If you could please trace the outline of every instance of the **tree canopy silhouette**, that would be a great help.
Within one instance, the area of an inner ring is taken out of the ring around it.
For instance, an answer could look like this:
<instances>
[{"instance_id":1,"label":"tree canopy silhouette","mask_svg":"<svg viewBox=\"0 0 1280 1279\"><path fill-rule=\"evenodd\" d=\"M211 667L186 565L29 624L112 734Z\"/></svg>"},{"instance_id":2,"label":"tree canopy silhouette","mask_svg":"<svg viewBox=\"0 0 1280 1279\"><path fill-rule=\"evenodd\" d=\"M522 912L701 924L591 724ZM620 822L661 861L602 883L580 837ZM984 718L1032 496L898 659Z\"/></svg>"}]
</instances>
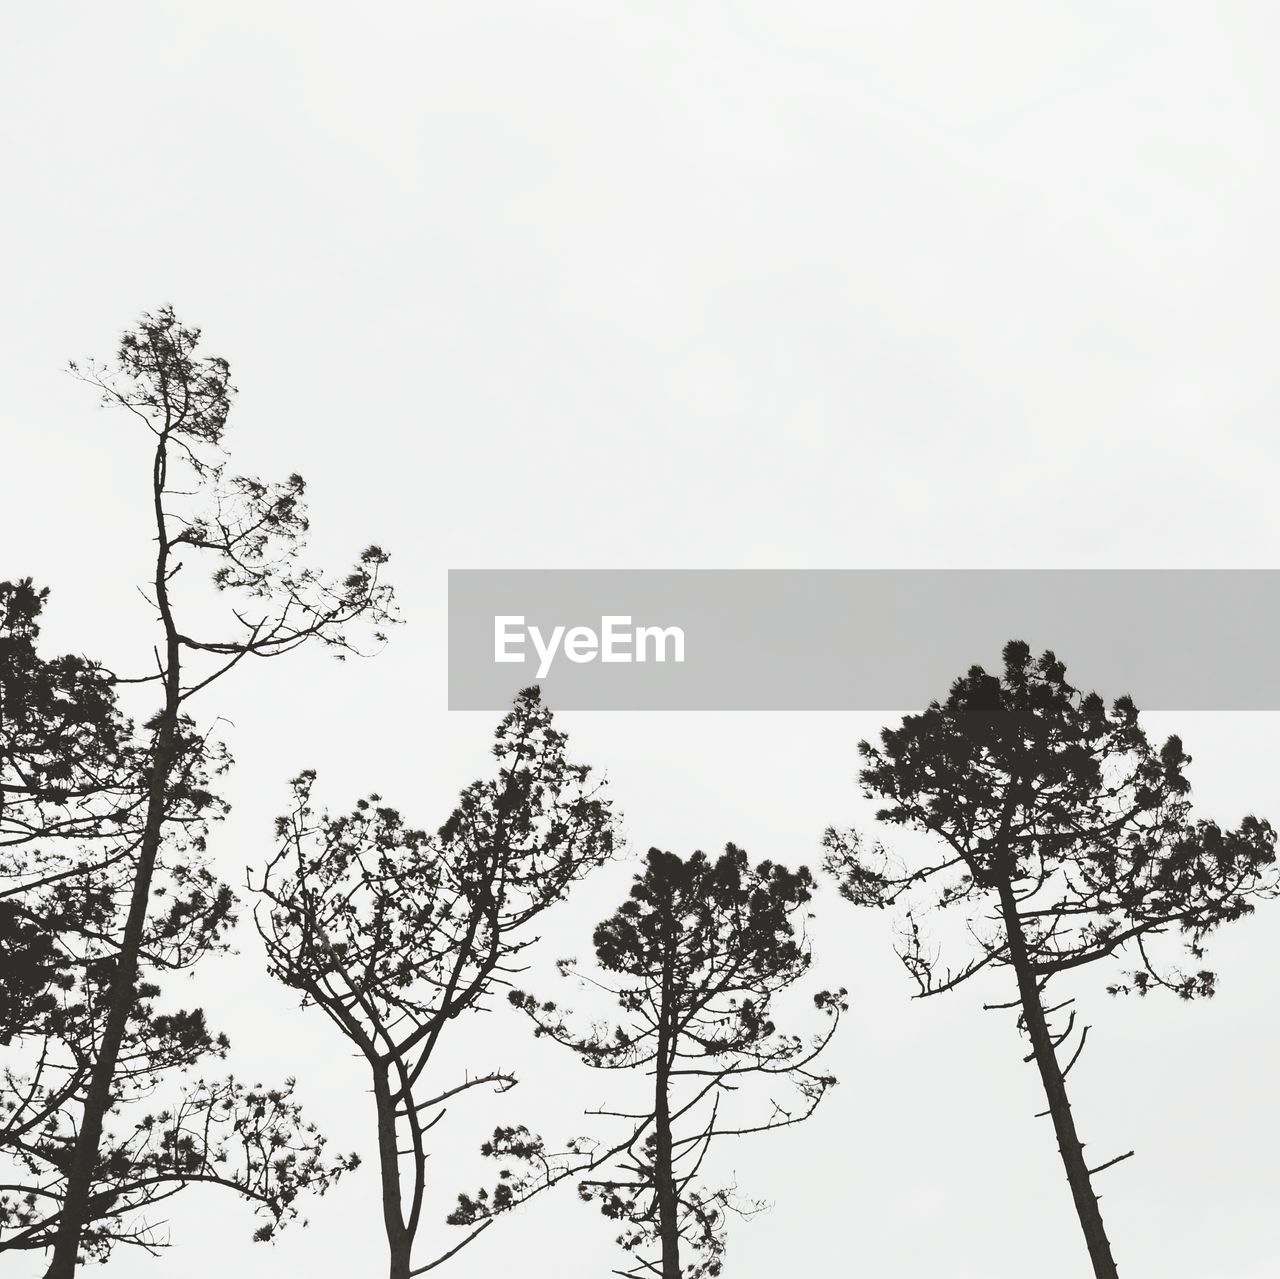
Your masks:
<instances>
[{"instance_id":1,"label":"tree canopy silhouette","mask_svg":"<svg viewBox=\"0 0 1280 1279\"><path fill-rule=\"evenodd\" d=\"M0 843L7 849L22 848L27 882L35 878L42 858L52 857L49 842L78 840L83 847L113 842L121 827L137 812L145 798L133 749L133 728L118 706L114 683L99 665L72 653L46 660L37 651L41 615L50 593L27 578L14 582L0 582Z\"/></svg>"},{"instance_id":2,"label":"tree canopy silhouette","mask_svg":"<svg viewBox=\"0 0 1280 1279\"><path fill-rule=\"evenodd\" d=\"M440 1081L434 1059L445 1031L452 1040L466 1027L456 1019L486 1009L495 990L506 985L515 960L536 938L531 929L540 915L563 898L575 880L612 855L614 840L611 807L585 765L569 762L566 735L557 731L536 687L522 691L496 731L497 776L468 785L456 809L434 837L406 825L399 812L374 795L343 816L315 813L313 806L314 773L306 772L293 782L293 809L278 821L279 851L255 885L266 901L257 916L272 974L325 1013L365 1060L372 1080L390 1279L406 1279L441 1264L492 1225L492 1213L477 1221L464 1239L419 1264L413 1254L423 1220L430 1130L442 1119L444 1102L482 1084L505 1092L518 1082L510 1069L485 1068L456 1082ZM526 1128L496 1132L492 1155L511 1157L496 1210L511 1207L563 1175Z\"/></svg>"},{"instance_id":3,"label":"tree canopy silhouette","mask_svg":"<svg viewBox=\"0 0 1280 1279\"><path fill-rule=\"evenodd\" d=\"M132 755L132 726L120 711L111 681L95 664L73 654L46 661L38 652L39 619L49 594L28 579L0 583L0 946L7 957L0 992L0 1045L8 1045L32 1020L53 1009L52 982L65 980L59 953L31 899L37 892L82 871L83 858L61 855L70 847L101 864L119 856L121 831L146 798Z\"/></svg>"},{"instance_id":4,"label":"tree canopy silhouette","mask_svg":"<svg viewBox=\"0 0 1280 1279\"><path fill-rule=\"evenodd\" d=\"M223 440L234 390L226 360L199 354L200 331L183 326L170 308L162 308L122 336L113 362L72 367L72 371L99 391L104 404L122 410L147 431L151 447L145 502L154 528L155 550L144 594L156 613L155 671L128 677L106 671L111 683L156 686L161 704L147 721L142 773L146 787L139 834L128 855L129 899L106 971L102 1023L84 1085L79 1124L68 1162L49 1279L70 1279L78 1265L102 1157L103 1125L111 1106L131 1021L145 995L139 980L155 893L153 887L167 841L179 837L192 796L184 793L216 753L190 717L190 703L247 657L277 657L313 640L343 654L357 650L353 626L368 627L377 638L391 613L391 593L379 576L388 556L376 545L366 548L348 573L333 579L301 562L308 527L301 476L273 484L229 471ZM196 578L202 565L213 580L212 598L203 598Z\"/></svg>"},{"instance_id":5,"label":"tree canopy silhouette","mask_svg":"<svg viewBox=\"0 0 1280 1279\"><path fill-rule=\"evenodd\" d=\"M78 655L44 659L38 651L39 617L48 594L26 581L0 584L0 847L0 1050L4 1069L0 1079L0 1251L48 1250L61 1232L70 1169L111 1005L111 989L145 821L148 747L118 706L114 684L98 665ZM158 906L148 914L138 950L139 975L113 1073L110 1112L124 1120L104 1127L81 1221L80 1250L101 1260L120 1242L155 1250L161 1243L144 1210L195 1182L227 1186L255 1204L266 1218L259 1238L296 1213L295 1200L304 1189L324 1190L351 1162L324 1157L324 1141L302 1117L289 1081L275 1089L190 1074L226 1055L227 1040L208 1029L203 1011L166 1008L158 978L184 971L218 946L231 919L232 897L203 864L205 831L222 809L208 788L207 769L220 758L184 729L166 795L166 834L150 887Z\"/></svg>"},{"instance_id":6,"label":"tree canopy silhouette","mask_svg":"<svg viewBox=\"0 0 1280 1279\"><path fill-rule=\"evenodd\" d=\"M798 1124L811 1115L836 1080L816 1070L815 1060L830 1041L844 1007L844 991L817 993L814 1003L832 1018L829 1026L812 1040L780 1032L773 1022L773 1001L806 974L812 957L801 926L814 886L805 867L793 872L768 860L752 867L744 851L730 843L715 861L696 851L688 859L652 848L627 900L594 933L595 958L604 976L589 979L611 995L624 1015L616 1026L578 1033L555 1003L513 990L510 1000L532 1018L538 1031L575 1050L590 1067L611 1070L652 1070L651 1102L638 1112L597 1112L627 1119L635 1126L609 1153L621 1155L620 1173L582 1181L579 1192L625 1228L617 1241L635 1260L622 1274L692 1279L721 1273L727 1210L750 1210L735 1199L732 1187L705 1185L699 1175L714 1140ZM762 1111L753 1115L721 1102L752 1081L777 1084ZM458 1216L466 1220L486 1211L483 1199L461 1198ZM574 960L564 960L561 972L574 973Z\"/></svg>"},{"instance_id":7,"label":"tree canopy silhouette","mask_svg":"<svg viewBox=\"0 0 1280 1279\"><path fill-rule=\"evenodd\" d=\"M1025 642L1008 643L1000 676L976 666L954 683L946 699L882 732L879 747L861 742L863 788L883 801L879 821L928 832L943 843L940 858L906 865L853 832L827 832L828 863L847 898L860 905L908 904L901 956L924 996L948 991L985 970L1010 970L1017 986L1016 1009L1039 1073L1095 1277L1113 1279L1117 1271L1091 1179L1127 1154L1089 1168L1069 1104L1064 1080L1079 1058L1088 1027L1078 1027L1071 999L1049 1005L1045 993L1053 977L1111 959L1127 965L1109 987L1114 993L1166 989L1186 999L1213 994L1214 975L1204 964L1204 941L1213 930L1248 913L1275 890L1275 836L1270 824L1249 815L1233 830L1191 815L1186 752L1177 736L1154 748L1129 697L1118 698L1109 710L1097 693L1083 694L1067 682L1064 665L1049 651L1035 660ZM921 906L914 891L927 886L941 911L963 913L973 952L953 968L945 965L920 928ZM1059 1050L1072 1054L1063 1067Z\"/></svg>"}]
</instances>

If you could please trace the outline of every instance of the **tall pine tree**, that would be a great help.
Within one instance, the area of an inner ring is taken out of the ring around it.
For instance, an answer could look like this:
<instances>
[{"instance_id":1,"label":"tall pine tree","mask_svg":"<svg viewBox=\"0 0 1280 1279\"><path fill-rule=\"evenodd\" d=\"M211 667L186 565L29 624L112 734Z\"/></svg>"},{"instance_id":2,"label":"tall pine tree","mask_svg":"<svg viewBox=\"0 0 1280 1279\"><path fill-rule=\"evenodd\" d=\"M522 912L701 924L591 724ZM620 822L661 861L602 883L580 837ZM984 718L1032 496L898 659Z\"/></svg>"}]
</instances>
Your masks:
<instances>
[{"instance_id":1,"label":"tall pine tree","mask_svg":"<svg viewBox=\"0 0 1280 1279\"><path fill-rule=\"evenodd\" d=\"M1079 1058L1087 1028L1078 1024L1071 999L1053 1003L1049 983L1062 975L1099 963L1126 965L1109 986L1115 992L1166 989L1185 999L1213 994L1214 975L1204 964L1204 942L1215 929L1248 913L1275 889L1275 835L1269 823L1248 816L1233 830L1192 816L1183 743L1171 736L1158 749L1148 739L1131 698L1121 696L1109 709L1096 693L1083 694L1067 682L1064 665L1049 651L1035 660L1025 642L1011 642L999 676L976 666L954 683L946 699L882 732L879 746L861 743L863 788L882 803L879 821L929 833L941 846L938 857L904 863L854 832L827 832L828 867L839 876L843 894L858 905L908 904L901 957L925 997L949 991L984 971L1007 972L1014 984L1018 1024L1027 1037L1096 1279L1115 1279L1117 1269L1093 1184L1094 1176L1127 1154L1090 1168L1067 1095L1066 1077ZM920 928L922 888L944 913L962 915L973 950L953 966L946 965Z\"/></svg>"},{"instance_id":2,"label":"tall pine tree","mask_svg":"<svg viewBox=\"0 0 1280 1279\"><path fill-rule=\"evenodd\" d=\"M633 1260L625 1275L688 1279L721 1274L727 1212L748 1210L728 1186L707 1184L702 1174L709 1148L718 1140L797 1124L811 1116L836 1079L816 1069L816 1060L832 1037L844 1006L844 991L818 993L813 1000L832 1020L811 1040L780 1032L773 1020L773 1003L806 975L812 959L802 926L813 891L811 875L766 861L753 866L743 850L731 844L714 861L699 851L687 857L651 848L644 873L637 876L627 900L593 932L598 974L589 983L610 993L622 1015L613 1028L577 1033L555 1003L513 991L511 1001L533 1019L537 1030L572 1049L590 1066L604 1070L652 1073L647 1105L618 1115L634 1127L604 1154L621 1159L620 1170L581 1181L580 1193L625 1227L618 1241ZM485 1211L483 1200L463 1198L458 1209L461 1219ZM757 1110L741 1104L756 1093L764 1093ZM573 973L572 961L563 961L562 972Z\"/></svg>"},{"instance_id":3,"label":"tall pine tree","mask_svg":"<svg viewBox=\"0 0 1280 1279\"><path fill-rule=\"evenodd\" d=\"M391 608L390 589L380 579L387 554L371 545L344 576L330 578L301 562L308 529L301 476L273 484L229 471L223 438L234 391L225 359L199 354L200 331L183 326L170 308L163 308L123 335L113 362L71 368L100 392L104 404L120 411L145 433L150 444L146 486L142 493L154 532L154 553L144 589L155 619L154 671L113 679L154 689L158 703L144 727L148 735L142 768L146 789L138 838L129 860L128 902L104 981L101 1030L84 1087L80 1121L66 1165L66 1180L48 1279L70 1279L79 1264L103 1153L104 1123L113 1105L131 1026L146 998L141 976L156 897L154 886L168 839L182 837L187 786L208 764L206 737L190 718L194 701L248 658L278 657L314 641L343 654L355 650L354 628L371 628L376 637ZM214 586L213 599L202 598L201 578Z\"/></svg>"}]
</instances>

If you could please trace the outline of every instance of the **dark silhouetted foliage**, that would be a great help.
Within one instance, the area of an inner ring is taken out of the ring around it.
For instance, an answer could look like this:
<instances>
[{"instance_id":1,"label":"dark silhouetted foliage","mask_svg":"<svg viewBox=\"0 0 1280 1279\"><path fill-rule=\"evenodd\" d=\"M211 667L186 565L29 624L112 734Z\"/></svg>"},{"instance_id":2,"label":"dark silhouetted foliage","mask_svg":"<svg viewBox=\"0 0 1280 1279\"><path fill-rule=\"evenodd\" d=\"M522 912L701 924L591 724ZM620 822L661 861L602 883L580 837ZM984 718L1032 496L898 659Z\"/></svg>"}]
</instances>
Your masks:
<instances>
[{"instance_id":1,"label":"dark silhouetted foliage","mask_svg":"<svg viewBox=\"0 0 1280 1279\"><path fill-rule=\"evenodd\" d=\"M1074 1009L1055 1030L1048 1019L1073 1003L1046 1004L1046 986L1056 976L1104 960L1125 965L1109 988L1115 992L1167 989L1184 998L1213 994L1213 974L1204 964L1204 941L1221 924L1241 917L1275 889L1275 836L1270 824L1249 816L1234 830L1191 816L1186 754L1177 736L1154 748L1129 697L1118 698L1109 710L1097 693L1082 694L1067 682L1063 665L1050 652L1035 660L1025 643L1008 644L1001 676L975 667L954 684L946 700L883 731L879 747L861 743L863 788L883 801L880 821L928 832L943 844L940 859L900 866L879 844L871 848L855 833L827 832L828 863L847 898L860 905L908 904L902 958L924 996L950 990L984 970L1010 969L1017 985L1016 1007L1040 1075L1096 1276L1114 1279L1116 1269L1090 1178L1102 1167L1087 1167L1066 1095L1064 1079L1078 1058L1088 1027L1077 1027ZM962 912L973 952L953 968L945 966L920 926L922 888L944 912ZM1058 1053L1070 1041L1072 1056L1063 1068ZM1177 942L1189 965L1167 952Z\"/></svg>"},{"instance_id":2,"label":"dark silhouetted foliage","mask_svg":"<svg viewBox=\"0 0 1280 1279\"><path fill-rule=\"evenodd\" d=\"M386 554L369 546L346 575L333 580L300 562L308 527L299 475L275 485L228 472L223 440L233 392L226 360L199 354L199 331L187 328L165 307L124 335L111 364L71 368L100 392L104 404L123 410L150 436L149 484L138 492L154 524L155 553L144 594L156 612L157 643L147 651L155 672L128 678L101 671L90 677L84 703L92 716L92 693L108 683L158 689L160 704L148 718L129 765L144 787L122 810L130 822L127 854L117 864L128 883L91 881L92 893L107 893L121 911L106 954L94 969L94 1051L78 1090L80 1114L65 1172L49 1279L70 1279L83 1256L104 1155L104 1121L114 1105L120 1075L132 1068L128 1046L150 987L141 970L148 965L153 909L172 913L158 893L159 879L187 864L173 846L199 851L203 823L218 807L202 780L221 766L220 755L190 717L189 702L246 658L279 656L313 640L344 654L356 651L352 627L370 625L376 638L390 615L391 591L379 578ZM56 769L70 767L72 774L106 763L93 757L94 746L84 756L50 757ZM96 830L95 814L77 801L75 819ZM189 914L180 908L163 926L182 930ZM200 599L201 565L214 585ZM21 750L41 746L37 735ZM65 801L83 799L68 791Z\"/></svg>"},{"instance_id":3,"label":"dark silhouetted foliage","mask_svg":"<svg viewBox=\"0 0 1280 1279\"><path fill-rule=\"evenodd\" d=\"M536 939L530 928L542 912L562 899L576 879L612 855L614 840L610 807L584 766L568 761L566 736L557 731L536 687L522 692L496 732L497 778L476 781L463 792L457 808L434 836L411 828L375 794L341 817L313 811L314 773L304 773L293 782L294 809L277 823L281 848L256 886L267 902L257 916L273 975L323 1011L363 1057L371 1073L377 1118L383 1211L392 1279L404 1279L451 1256L492 1224L488 1213L462 1241L414 1271L413 1252L423 1217L429 1130L439 1121L445 1101L482 1084L505 1092L518 1081L509 1069L487 1070L443 1086L431 1060L446 1029L452 1038L465 1029L455 1019L485 1009L495 989L505 986L517 956ZM492 1208L510 1208L563 1174L527 1130L511 1128L496 1132L488 1152L512 1164Z\"/></svg>"},{"instance_id":4,"label":"dark silhouetted foliage","mask_svg":"<svg viewBox=\"0 0 1280 1279\"><path fill-rule=\"evenodd\" d=\"M515 990L510 1000L533 1019L538 1031L575 1050L590 1067L653 1072L652 1103L639 1112L605 1112L632 1122L631 1133L605 1153L621 1162L617 1173L583 1180L579 1192L624 1228L617 1242L634 1258L627 1275L693 1279L721 1274L726 1211L751 1211L728 1187L708 1187L699 1174L713 1140L797 1124L810 1116L835 1080L813 1068L844 1010L844 991L820 992L814 1001L832 1022L812 1041L778 1031L773 1020L773 1002L808 971L811 955L801 927L814 885L805 868L794 872L766 860L753 868L743 850L730 844L715 861L696 851L688 859L653 848L625 903L595 930L593 941L601 975L589 983L610 993L625 1016L613 1028L577 1034L556 1004ZM782 1087L756 1115L721 1103L753 1081ZM484 1212L484 1202L463 1196L458 1213L463 1219ZM572 974L574 961L565 960L560 969Z\"/></svg>"},{"instance_id":5,"label":"dark silhouetted foliage","mask_svg":"<svg viewBox=\"0 0 1280 1279\"><path fill-rule=\"evenodd\" d=\"M8 801L0 813L0 1050L0 1155L6 1168L0 1195L0 1250L44 1251L60 1232L68 1175L104 1030L123 923L133 888L148 782L148 748L118 706L114 684L99 667L79 656L40 657L39 616L47 595L25 582L0 584L0 784ZM253 1202L266 1217L259 1238L295 1214L294 1201L302 1189L323 1190L351 1161L324 1159L323 1141L292 1101L292 1082L272 1090L189 1076L225 1055L227 1040L209 1031L202 1010L165 1009L158 978L183 971L218 946L232 918L232 894L208 872L202 858L207 824L223 812L208 786L207 772L223 758L192 734L184 720L165 802L165 837L150 885L156 906L147 917L139 951L139 974L113 1077L111 1113L117 1120L103 1128L79 1243L84 1256L102 1260L122 1241L153 1250L162 1243L144 1210L194 1182L223 1185Z\"/></svg>"}]
</instances>

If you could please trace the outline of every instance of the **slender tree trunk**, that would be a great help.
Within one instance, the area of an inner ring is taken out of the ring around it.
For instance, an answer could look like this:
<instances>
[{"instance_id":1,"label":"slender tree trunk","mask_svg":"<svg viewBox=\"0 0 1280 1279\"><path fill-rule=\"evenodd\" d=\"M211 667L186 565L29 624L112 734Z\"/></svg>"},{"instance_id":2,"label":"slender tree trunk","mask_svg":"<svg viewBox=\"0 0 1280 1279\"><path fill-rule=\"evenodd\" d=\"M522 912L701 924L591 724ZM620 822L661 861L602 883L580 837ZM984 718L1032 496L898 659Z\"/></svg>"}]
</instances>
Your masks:
<instances>
[{"instance_id":1,"label":"slender tree trunk","mask_svg":"<svg viewBox=\"0 0 1280 1279\"><path fill-rule=\"evenodd\" d=\"M82 1237L86 1225L105 1117L110 1109L121 1046L136 999L136 984L156 862L164 831L170 775L176 757L181 694L180 646L167 595L169 547L162 503L166 470L166 437L162 435L153 464L153 495L158 541L154 587L166 634L165 701L154 734L146 816L132 889L130 905L111 982L107 1016L97 1057L90 1073L80 1128L72 1153L58 1231L46 1279L72 1279L77 1268Z\"/></svg>"},{"instance_id":2,"label":"slender tree trunk","mask_svg":"<svg viewBox=\"0 0 1280 1279\"><path fill-rule=\"evenodd\" d=\"M662 1255L662 1279L680 1279L678 1200L675 1185L669 1094L669 1085L672 1056L673 1021L671 965L672 957L668 945L664 969L655 1078L655 1156L654 1165Z\"/></svg>"},{"instance_id":3,"label":"slender tree trunk","mask_svg":"<svg viewBox=\"0 0 1280 1279\"><path fill-rule=\"evenodd\" d=\"M1064 1076L1058 1061L1029 957L1013 891L1007 880L999 884L1001 908L1009 944L1010 959L1016 975L1021 1005L1069 1184L1092 1264L1095 1279L1118 1279L1118 1273L1074 1120L1066 1091Z\"/></svg>"},{"instance_id":4,"label":"slender tree trunk","mask_svg":"<svg viewBox=\"0 0 1280 1279\"><path fill-rule=\"evenodd\" d=\"M399 1170L399 1153L395 1111L396 1105L385 1065L374 1068L374 1094L377 1113L377 1130L384 1224L390 1252L389 1279L410 1279L412 1239L405 1225Z\"/></svg>"}]
</instances>

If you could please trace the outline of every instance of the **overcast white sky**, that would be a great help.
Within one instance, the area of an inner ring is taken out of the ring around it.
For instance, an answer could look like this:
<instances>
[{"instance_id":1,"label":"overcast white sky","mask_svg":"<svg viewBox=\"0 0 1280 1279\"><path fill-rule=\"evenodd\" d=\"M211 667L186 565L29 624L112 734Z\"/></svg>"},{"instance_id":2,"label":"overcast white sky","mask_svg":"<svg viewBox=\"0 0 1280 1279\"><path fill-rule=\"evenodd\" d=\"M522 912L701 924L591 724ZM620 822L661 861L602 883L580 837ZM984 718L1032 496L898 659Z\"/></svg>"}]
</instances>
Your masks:
<instances>
[{"instance_id":1,"label":"overcast white sky","mask_svg":"<svg viewBox=\"0 0 1280 1279\"><path fill-rule=\"evenodd\" d=\"M105 353L141 310L170 301L230 361L241 393L230 440L240 469L308 477L318 558L341 559L373 539L388 547L408 624L377 661L343 668L306 656L227 681L200 709L231 721L233 815L214 843L217 863L232 881L261 857L289 775L312 764L334 805L376 787L426 827L442 820L459 785L485 769L492 717L445 711L445 571L457 567L1274 567L1280 192L1276 171L1280 13L1269 3L499 3L250 5L8 5L0 61L3 416L0 577L31 574L54 589L47 640L123 666L146 662L150 617L131 587L147 573L146 443L61 371L68 358ZM830 1063L843 1082L816 1123L726 1153L744 1192L777 1201L771 1212L732 1228L726 1274L1076 1279L1086 1264L1053 1141L1011 1021L977 1011L984 990L916 1004L889 950L889 921L824 899L815 926L818 974L851 987L854 1008ZM1080 988L1096 1030L1071 1084L1090 1154L1139 1153L1104 1177L1104 1211L1123 1273L1165 1279L1259 1279L1274 1272L1276 990L1280 947L1267 917L1220 939L1221 995L1207 1007L1110 1003L1098 975ZM870 817L854 786L854 743L879 721L850 715L580 715L565 717L579 755L608 769L635 850L742 844L755 855L817 864L822 827ZM216 1192L188 1194L169 1214L175 1247L160 1261L120 1255L123 1276L347 1276L380 1273L383 1247L372 1168L337 1190L273 1248L252 1245L243 1207ZM299 1074L304 1095L338 1144L371 1150L371 1103L341 1043L262 978L255 944L197 987L247 1075ZM548 1126L608 1093L502 1016L459 1065L519 1064L526 1082L498 1110L457 1108L434 1162L442 1213L475 1171L455 1167L502 1113ZM567 1193L505 1223L440 1274L603 1275L616 1260L610 1225ZM1280 812L1274 716L1152 716L1152 732L1183 731L1206 813ZM605 874L560 915L546 958L586 950L591 925L626 891L627 865Z\"/></svg>"}]
</instances>

